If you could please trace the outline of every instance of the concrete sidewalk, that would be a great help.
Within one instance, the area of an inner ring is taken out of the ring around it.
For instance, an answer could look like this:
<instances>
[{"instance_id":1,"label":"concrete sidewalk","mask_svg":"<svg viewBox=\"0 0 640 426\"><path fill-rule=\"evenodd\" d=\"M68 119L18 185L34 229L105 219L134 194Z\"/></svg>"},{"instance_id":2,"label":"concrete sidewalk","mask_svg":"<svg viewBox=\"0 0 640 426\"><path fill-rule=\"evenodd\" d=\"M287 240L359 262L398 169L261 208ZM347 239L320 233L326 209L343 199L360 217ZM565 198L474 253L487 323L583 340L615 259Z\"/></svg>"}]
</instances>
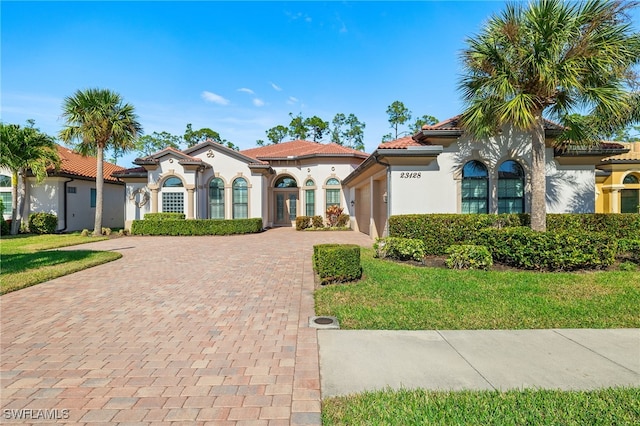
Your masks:
<instances>
[{"instance_id":1,"label":"concrete sidewalk","mask_svg":"<svg viewBox=\"0 0 640 426\"><path fill-rule=\"evenodd\" d=\"M332 330L318 330L322 398L384 388L423 388L435 390L464 390L541 388L571 390L583 390L619 386L640 386L640 329L597 330L593 329L553 329L543 330L413 331Z\"/></svg>"}]
</instances>

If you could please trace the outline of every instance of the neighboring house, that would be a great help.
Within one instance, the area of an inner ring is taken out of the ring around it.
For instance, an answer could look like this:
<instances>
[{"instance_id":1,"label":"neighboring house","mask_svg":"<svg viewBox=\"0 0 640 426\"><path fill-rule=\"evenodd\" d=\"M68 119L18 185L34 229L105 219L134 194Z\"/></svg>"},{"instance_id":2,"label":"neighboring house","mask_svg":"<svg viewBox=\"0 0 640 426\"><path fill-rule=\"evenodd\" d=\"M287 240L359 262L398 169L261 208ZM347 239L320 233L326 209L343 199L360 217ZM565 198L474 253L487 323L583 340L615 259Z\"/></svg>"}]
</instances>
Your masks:
<instances>
[{"instance_id":1,"label":"neighboring house","mask_svg":"<svg viewBox=\"0 0 640 426\"><path fill-rule=\"evenodd\" d=\"M36 183L35 178L31 176L27 177L26 194L26 199L22 216L24 221L28 221L29 214L36 212L43 212L56 214L58 219L58 231L63 232L87 229L92 230L94 225L96 194L96 157L84 157L68 148L57 145L57 149L61 160L60 168L56 171L50 170L47 178L42 183ZM124 227L124 211L123 207L125 190L124 183L118 181L112 174L125 169L117 165L105 162L103 173L104 177L103 226L113 228ZM11 173L5 170L0 170L0 192L5 208L5 219L11 219Z\"/></svg>"},{"instance_id":2,"label":"neighboring house","mask_svg":"<svg viewBox=\"0 0 640 426\"><path fill-rule=\"evenodd\" d=\"M629 152L604 158L597 166L596 175L596 213L640 213L640 142L621 144L629 149Z\"/></svg>"},{"instance_id":3,"label":"neighboring house","mask_svg":"<svg viewBox=\"0 0 640 426\"><path fill-rule=\"evenodd\" d=\"M278 226L292 226L299 215L324 215L327 206L334 205L347 206L341 181L369 156L365 153L333 143L327 144L299 140L240 151L235 151L215 142L207 141L182 151L170 148L134 161L138 167L118 172L114 175L126 183L125 227L129 228L133 220L142 219L147 212L175 212L184 213L187 219L196 218L228 219L245 218L262 218L265 227Z\"/></svg>"},{"instance_id":4,"label":"neighboring house","mask_svg":"<svg viewBox=\"0 0 640 426\"><path fill-rule=\"evenodd\" d=\"M421 213L515 213L530 212L531 138L529 134L507 127L497 136L483 142L474 140L463 132L458 123L458 116L431 126L426 125L417 134L379 145L369 158L343 180L348 200L353 200L351 214L353 228L374 237L385 235L388 216L392 215ZM546 120L545 129L546 138L547 208L548 213L591 213L595 212L596 166L604 156L623 154L629 149L618 143L607 143L591 149L573 149L562 151L554 148L553 140L563 129L558 125Z\"/></svg>"}]
</instances>

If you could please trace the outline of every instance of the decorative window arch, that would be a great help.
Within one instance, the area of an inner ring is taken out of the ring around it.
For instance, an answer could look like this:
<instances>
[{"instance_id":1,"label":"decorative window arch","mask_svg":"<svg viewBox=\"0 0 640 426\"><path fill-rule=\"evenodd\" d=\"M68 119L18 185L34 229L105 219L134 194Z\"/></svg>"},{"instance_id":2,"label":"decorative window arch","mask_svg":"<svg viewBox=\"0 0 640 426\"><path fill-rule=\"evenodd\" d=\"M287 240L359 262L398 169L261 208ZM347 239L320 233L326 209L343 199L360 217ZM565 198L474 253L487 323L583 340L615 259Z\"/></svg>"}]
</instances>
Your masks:
<instances>
[{"instance_id":1,"label":"decorative window arch","mask_svg":"<svg viewBox=\"0 0 640 426\"><path fill-rule=\"evenodd\" d=\"M325 183L325 210L334 205L340 206L341 192L341 185L339 179L332 177L327 179Z\"/></svg>"},{"instance_id":2,"label":"decorative window arch","mask_svg":"<svg viewBox=\"0 0 640 426\"><path fill-rule=\"evenodd\" d=\"M248 184L245 178L241 177L237 177L233 182L232 187L232 205L233 209L232 214L233 219L243 219L248 218Z\"/></svg>"},{"instance_id":3,"label":"decorative window arch","mask_svg":"<svg viewBox=\"0 0 640 426\"><path fill-rule=\"evenodd\" d=\"M635 174L629 174L624 177L622 184L626 187L620 191L621 201L620 206L621 208L620 213L640 213L640 180Z\"/></svg>"},{"instance_id":4,"label":"decorative window arch","mask_svg":"<svg viewBox=\"0 0 640 426\"><path fill-rule=\"evenodd\" d=\"M305 216L315 216L315 189L316 185L312 178L308 178L305 182Z\"/></svg>"},{"instance_id":5,"label":"decorative window arch","mask_svg":"<svg viewBox=\"0 0 640 426\"><path fill-rule=\"evenodd\" d=\"M218 177L214 177L209 183L209 219L225 219L225 212L224 181Z\"/></svg>"},{"instance_id":6,"label":"decorative window arch","mask_svg":"<svg viewBox=\"0 0 640 426\"><path fill-rule=\"evenodd\" d=\"M185 212L184 205L184 183L178 176L168 176L162 183L162 212L168 212L183 213Z\"/></svg>"},{"instance_id":7,"label":"decorative window arch","mask_svg":"<svg viewBox=\"0 0 640 426\"><path fill-rule=\"evenodd\" d=\"M524 213L525 185L525 173L523 167L517 162L513 160L506 160L498 167L498 213Z\"/></svg>"},{"instance_id":8,"label":"decorative window arch","mask_svg":"<svg viewBox=\"0 0 640 426\"><path fill-rule=\"evenodd\" d=\"M461 213L488 213L489 197L489 176L487 168L483 163L477 160L473 160L466 163L462 170L462 194Z\"/></svg>"},{"instance_id":9,"label":"decorative window arch","mask_svg":"<svg viewBox=\"0 0 640 426\"><path fill-rule=\"evenodd\" d=\"M298 187L297 182L294 178L288 175L284 175L275 180L274 187L275 188L296 188Z\"/></svg>"},{"instance_id":10,"label":"decorative window arch","mask_svg":"<svg viewBox=\"0 0 640 426\"><path fill-rule=\"evenodd\" d=\"M0 175L0 199L2 200L5 212L9 212L10 213L13 207L12 202L12 195L11 191L12 185L12 180L10 176L4 175Z\"/></svg>"}]
</instances>

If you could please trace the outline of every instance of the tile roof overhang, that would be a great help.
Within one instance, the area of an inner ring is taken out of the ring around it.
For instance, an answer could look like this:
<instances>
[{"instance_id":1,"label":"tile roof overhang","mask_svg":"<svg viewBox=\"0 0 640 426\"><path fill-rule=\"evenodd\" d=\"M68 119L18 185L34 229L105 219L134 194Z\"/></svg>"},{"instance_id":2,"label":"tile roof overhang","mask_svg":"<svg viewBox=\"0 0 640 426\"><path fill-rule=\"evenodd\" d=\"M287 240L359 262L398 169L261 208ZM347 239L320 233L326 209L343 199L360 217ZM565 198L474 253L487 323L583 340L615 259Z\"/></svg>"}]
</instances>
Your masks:
<instances>
[{"instance_id":1,"label":"tile roof overhang","mask_svg":"<svg viewBox=\"0 0 640 426\"><path fill-rule=\"evenodd\" d=\"M83 180L95 181L97 176L97 158L89 156L83 156L69 148L55 144L61 161L60 166L56 171L54 168L47 169L48 175ZM122 184L117 178L116 174L126 169L125 168L108 162L103 162L103 178L105 183Z\"/></svg>"},{"instance_id":2,"label":"tile roof overhang","mask_svg":"<svg viewBox=\"0 0 640 426\"><path fill-rule=\"evenodd\" d=\"M315 142L300 140L297 140L253 148L241 151L241 153L248 156L264 162L280 160L298 160L321 157L327 158L346 157L364 159L368 157L367 153L333 143L325 144Z\"/></svg>"},{"instance_id":3,"label":"tile roof overhang","mask_svg":"<svg viewBox=\"0 0 640 426\"><path fill-rule=\"evenodd\" d=\"M380 165L387 168L390 164L389 162L410 162L417 161L423 164L425 159L434 159L443 152L443 147L439 145L433 145L425 146L421 145L419 146L410 146L406 148L390 148L378 149L374 152L342 181L342 185L348 185L355 181L359 177L376 165Z\"/></svg>"}]
</instances>

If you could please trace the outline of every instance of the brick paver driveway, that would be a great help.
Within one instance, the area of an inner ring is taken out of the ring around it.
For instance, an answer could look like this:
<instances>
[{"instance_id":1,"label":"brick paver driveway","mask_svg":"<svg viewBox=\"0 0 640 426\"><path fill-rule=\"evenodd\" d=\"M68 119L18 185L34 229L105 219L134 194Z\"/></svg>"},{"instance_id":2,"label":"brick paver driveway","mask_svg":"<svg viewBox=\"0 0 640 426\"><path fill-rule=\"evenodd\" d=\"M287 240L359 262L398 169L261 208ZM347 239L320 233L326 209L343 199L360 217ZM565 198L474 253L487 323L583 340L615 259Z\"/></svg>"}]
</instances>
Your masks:
<instances>
[{"instance_id":1,"label":"brick paver driveway","mask_svg":"<svg viewBox=\"0 0 640 426\"><path fill-rule=\"evenodd\" d=\"M316 330L307 327L309 316L313 315L313 273L311 267L312 245L324 242L346 242L371 245L369 238L356 232L296 232L290 229L276 229L257 235L218 237L126 237L82 246L124 253L123 259L2 296L1 300L1 386L2 423L11 423L14 416L56 416L71 423L132 423L179 422L187 424L320 424L320 387ZM22 421L40 424L44 421Z\"/></svg>"}]
</instances>

